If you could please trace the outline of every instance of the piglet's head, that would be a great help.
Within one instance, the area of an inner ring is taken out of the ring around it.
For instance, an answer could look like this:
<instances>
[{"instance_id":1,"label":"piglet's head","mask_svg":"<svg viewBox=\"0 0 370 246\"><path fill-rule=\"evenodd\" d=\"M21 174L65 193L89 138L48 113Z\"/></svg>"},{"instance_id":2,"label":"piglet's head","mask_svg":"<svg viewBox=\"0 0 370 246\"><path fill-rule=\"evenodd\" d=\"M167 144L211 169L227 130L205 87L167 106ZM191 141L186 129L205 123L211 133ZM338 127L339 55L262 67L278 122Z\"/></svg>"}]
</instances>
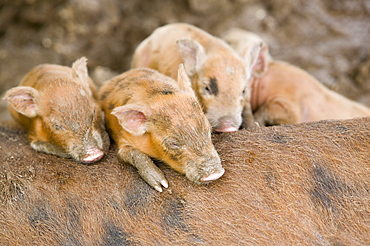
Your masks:
<instances>
[{"instance_id":1,"label":"piglet's head","mask_svg":"<svg viewBox=\"0 0 370 246\"><path fill-rule=\"evenodd\" d=\"M211 140L211 127L200 106L191 88L190 83L182 65L180 65L178 79L178 88L173 87L173 90L159 96L155 97L151 103L147 105L129 104L115 108L112 112L118 119L119 123L125 131L131 135L129 141L134 147L149 156L160 160L166 163L178 172L185 174L188 179L196 183L206 183L220 178L224 173L219 156L215 149Z\"/></svg>"},{"instance_id":2,"label":"piglet's head","mask_svg":"<svg viewBox=\"0 0 370 246\"><path fill-rule=\"evenodd\" d=\"M20 113L26 122L32 147L37 150L67 158L72 158L79 162L90 163L100 160L109 146L109 138L105 130L101 114L101 109L92 96L87 83L87 72L82 67L82 70L75 70L71 78L55 78L51 86L39 90L26 86L19 86L12 89L6 93L5 98L16 112ZM80 69L82 66L76 66Z\"/></svg>"},{"instance_id":3,"label":"piglet's head","mask_svg":"<svg viewBox=\"0 0 370 246\"><path fill-rule=\"evenodd\" d=\"M192 86L213 129L218 132L230 132L238 130L242 122L242 112L246 112L245 108L250 108L250 97L251 93L250 84L248 80L251 74L251 68L255 60L255 53L251 54L243 59L233 50L227 44L220 40L220 49L207 49L195 40L188 38L177 40L178 48L185 65L185 69L192 82ZM249 110L250 117L253 118L251 110Z\"/></svg>"}]
</instances>

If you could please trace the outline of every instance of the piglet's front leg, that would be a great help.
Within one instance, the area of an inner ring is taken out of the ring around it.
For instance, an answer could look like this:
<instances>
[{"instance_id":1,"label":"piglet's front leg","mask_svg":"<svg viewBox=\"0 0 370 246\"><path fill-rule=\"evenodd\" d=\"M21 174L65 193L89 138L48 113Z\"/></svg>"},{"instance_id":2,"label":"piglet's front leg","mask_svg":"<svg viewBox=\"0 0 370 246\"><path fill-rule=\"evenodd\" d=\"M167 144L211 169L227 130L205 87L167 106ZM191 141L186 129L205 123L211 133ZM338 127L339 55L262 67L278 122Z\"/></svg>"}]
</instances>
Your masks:
<instances>
[{"instance_id":1,"label":"piglet's front leg","mask_svg":"<svg viewBox=\"0 0 370 246\"><path fill-rule=\"evenodd\" d=\"M40 141L38 140L33 140L35 141L31 141L31 147L37 151L38 151L54 155L58 156L62 158L71 158L71 156L67 153L55 145L51 143L47 142Z\"/></svg>"},{"instance_id":2,"label":"piglet's front leg","mask_svg":"<svg viewBox=\"0 0 370 246\"><path fill-rule=\"evenodd\" d=\"M250 104L246 104L248 105L245 105L242 113L243 122L242 120L242 127L246 129L253 129L257 127L258 126L255 121Z\"/></svg>"},{"instance_id":3,"label":"piglet's front leg","mask_svg":"<svg viewBox=\"0 0 370 246\"><path fill-rule=\"evenodd\" d=\"M266 103L256 110L254 117L256 121L261 126L269 126L285 124L294 124L299 122L299 115L293 104L288 101L284 99L279 98L270 101Z\"/></svg>"},{"instance_id":4,"label":"piglet's front leg","mask_svg":"<svg viewBox=\"0 0 370 246\"><path fill-rule=\"evenodd\" d=\"M127 162L136 167L141 177L152 187L158 191L163 192L161 187L168 188L168 183L163 173L153 162L150 157L138 150L130 146L123 146L125 147L120 146L119 149L118 154L123 161Z\"/></svg>"}]
</instances>

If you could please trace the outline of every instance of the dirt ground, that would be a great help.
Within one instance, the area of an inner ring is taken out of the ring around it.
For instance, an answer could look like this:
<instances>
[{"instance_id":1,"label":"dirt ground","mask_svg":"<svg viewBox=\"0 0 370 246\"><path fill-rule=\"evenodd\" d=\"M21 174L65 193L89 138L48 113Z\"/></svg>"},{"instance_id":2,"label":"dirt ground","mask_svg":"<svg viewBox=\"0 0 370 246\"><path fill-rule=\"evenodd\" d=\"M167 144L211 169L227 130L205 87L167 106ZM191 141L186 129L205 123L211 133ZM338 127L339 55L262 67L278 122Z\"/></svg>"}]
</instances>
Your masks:
<instances>
[{"instance_id":1,"label":"dirt ground","mask_svg":"<svg viewBox=\"0 0 370 246\"><path fill-rule=\"evenodd\" d=\"M370 2L366 0L314 0L310 1L300 0L181 0L174 1L168 0L16 0L4 0L0 4L0 97L9 89L17 85L23 76L33 67L42 63L53 63L65 65L71 65L73 61L82 56L87 56L90 75L99 83L113 75L128 70L133 52L137 45L156 28L167 23L180 22L187 22L202 28L212 34L218 36L232 27L240 27L257 33L265 39L274 58L290 62L307 70L326 86L370 107L370 83L369 79L370 69ZM5 101L1 99L0 108L0 119L6 119Z\"/></svg>"}]
</instances>

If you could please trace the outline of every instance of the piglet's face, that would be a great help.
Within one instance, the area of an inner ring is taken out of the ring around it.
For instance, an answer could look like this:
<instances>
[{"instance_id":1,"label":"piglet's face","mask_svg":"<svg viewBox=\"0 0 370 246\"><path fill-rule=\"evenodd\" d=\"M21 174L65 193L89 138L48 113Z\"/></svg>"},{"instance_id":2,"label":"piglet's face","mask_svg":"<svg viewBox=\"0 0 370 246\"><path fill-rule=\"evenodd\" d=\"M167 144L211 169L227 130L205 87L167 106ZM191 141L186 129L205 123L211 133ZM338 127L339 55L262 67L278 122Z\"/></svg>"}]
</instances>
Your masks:
<instances>
[{"instance_id":1,"label":"piglet's face","mask_svg":"<svg viewBox=\"0 0 370 246\"><path fill-rule=\"evenodd\" d=\"M8 101L10 101L14 109L30 119L31 125L29 135L31 142L31 146L37 150L65 157L73 158L74 160L85 163L91 163L100 160L109 146L109 139L104 127L103 121L101 115L101 108L94 100L85 87L75 83L70 83L64 80L55 81L54 86L40 92L30 87L25 86L12 89L8 94Z\"/></svg>"},{"instance_id":2,"label":"piglet's face","mask_svg":"<svg viewBox=\"0 0 370 246\"><path fill-rule=\"evenodd\" d=\"M255 61L256 54L250 53L243 59L225 43L225 47L215 52L207 52L205 48L199 43L191 38L177 40L178 47L184 62L185 68L188 75L192 81L192 86L213 129L218 132L230 132L238 130L242 122L242 112L244 108L250 108L250 86L249 79L251 75L251 68ZM243 111L248 114L250 118L253 118L252 111Z\"/></svg>"},{"instance_id":3,"label":"piglet's face","mask_svg":"<svg viewBox=\"0 0 370 246\"><path fill-rule=\"evenodd\" d=\"M146 107L134 105L127 105L116 108L113 112L117 117L121 125L124 129L132 134L131 143L136 143L134 147L144 153L152 157L160 160L166 163L178 172L185 174L188 179L196 183L206 183L220 178L224 172L220 159L211 141L211 127L199 104L193 96L173 94L164 95L163 101L157 101L152 103L150 107ZM141 139L139 142L134 139Z\"/></svg>"},{"instance_id":4,"label":"piglet's face","mask_svg":"<svg viewBox=\"0 0 370 246\"><path fill-rule=\"evenodd\" d=\"M83 87L74 84L70 85L64 84L59 88L58 93L49 94L45 95L40 101L39 116L42 120L43 130L48 133L48 141L65 151L69 156L78 161L86 163L91 163L101 159L109 144L107 134L105 131L101 113L101 109L91 96L87 94Z\"/></svg>"},{"instance_id":5,"label":"piglet's face","mask_svg":"<svg viewBox=\"0 0 370 246\"><path fill-rule=\"evenodd\" d=\"M194 82L193 86L203 107L205 113L215 132L230 132L238 130L242 122L242 112L246 103L249 103L250 99L250 86L247 79L247 75L244 68L241 66L236 65L225 60L218 66L211 63L213 66L204 65L202 70L193 78Z\"/></svg>"},{"instance_id":6,"label":"piglet's face","mask_svg":"<svg viewBox=\"0 0 370 246\"><path fill-rule=\"evenodd\" d=\"M169 104L152 114L150 118L150 122L157 122L156 126L151 125L159 130L152 131L152 139L162 147L163 160L176 170L186 175L189 180L198 183L202 183L215 180L222 176L224 172L220 159L215 149L211 140L211 133L212 129L198 102L192 98L184 96L181 100ZM167 113L167 117L163 116Z\"/></svg>"}]
</instances>

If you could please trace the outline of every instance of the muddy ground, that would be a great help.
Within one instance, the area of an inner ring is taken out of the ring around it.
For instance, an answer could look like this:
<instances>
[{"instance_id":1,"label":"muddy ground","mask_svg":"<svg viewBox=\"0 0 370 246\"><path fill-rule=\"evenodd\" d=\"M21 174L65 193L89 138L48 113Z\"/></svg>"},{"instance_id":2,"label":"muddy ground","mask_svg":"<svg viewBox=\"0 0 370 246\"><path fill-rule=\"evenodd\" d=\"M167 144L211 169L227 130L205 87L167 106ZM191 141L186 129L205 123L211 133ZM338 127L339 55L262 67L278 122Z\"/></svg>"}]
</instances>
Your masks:
<instances>
[{"instance_id":1,"label":"muddy ground","mask_svg":"<svg viewBox=\"0 0 370 246\"><path fill-rule=\"evenodd\" d=\"M53 63L68 65L81 56L86 56L89 60L89 71L96 81L100 82L114 74L128 70L131 58L135 47L156 28L167 23L186 22L200 27L214 35L218 36L231 27L238 27L253 31L261 35L267 42L273 57L290 62L307 70L328 87L370 107L370 83L369 79L370 69L370 2L366 0L313 0L309 1L299 0L156 0L7 0L0 2L0 96L9 88L17 85L24 74L37 64L44 63ZM5 102L0 102L0 119L5 119Z\"/></svg>"}]
</instances>

